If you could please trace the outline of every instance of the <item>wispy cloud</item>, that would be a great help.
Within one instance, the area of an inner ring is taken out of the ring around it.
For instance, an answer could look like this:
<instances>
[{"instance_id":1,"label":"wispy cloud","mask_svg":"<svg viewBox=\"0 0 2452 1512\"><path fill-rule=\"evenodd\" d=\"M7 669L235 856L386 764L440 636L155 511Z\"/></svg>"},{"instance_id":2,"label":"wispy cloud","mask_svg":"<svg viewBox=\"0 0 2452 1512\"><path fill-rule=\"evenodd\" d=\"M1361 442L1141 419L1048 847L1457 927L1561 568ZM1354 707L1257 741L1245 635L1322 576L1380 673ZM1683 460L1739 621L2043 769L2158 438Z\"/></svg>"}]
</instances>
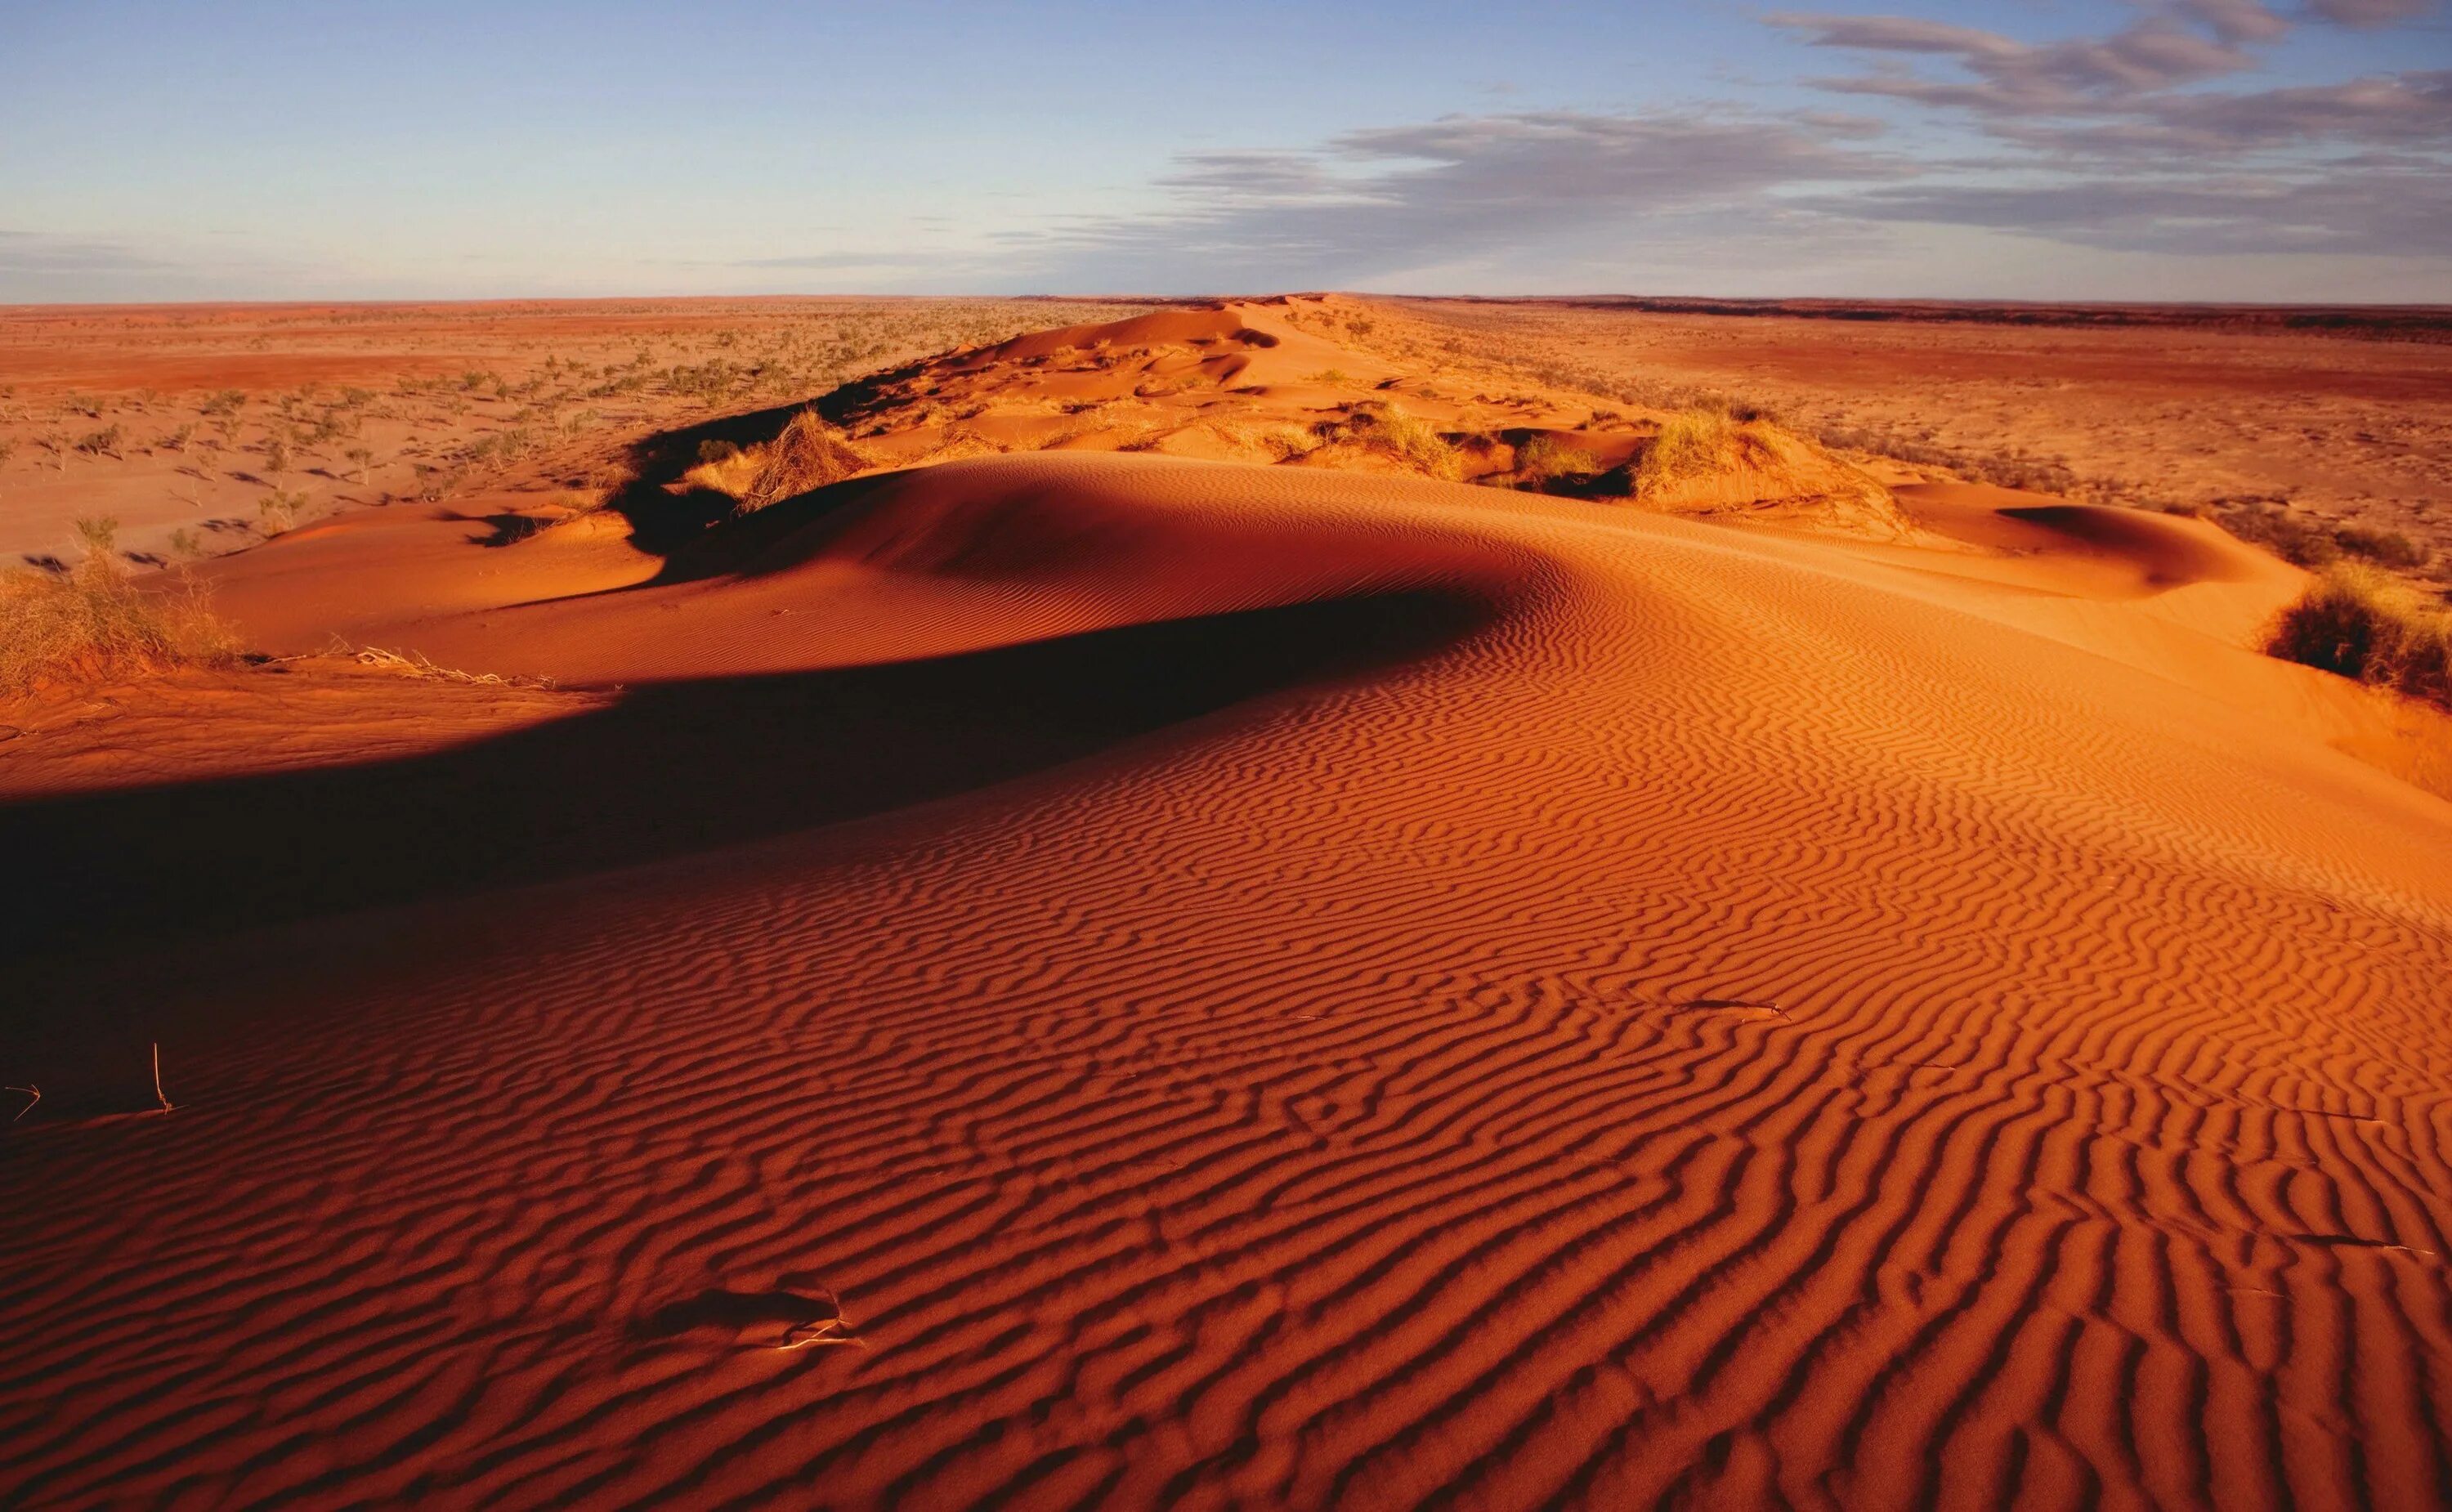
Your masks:
<instances>
[{"instance_id":1,"label":"wispy cloud","mask_svg":"<svg viewBox=\"0 0 2452 1512\"><path fill-rule=\"evenodd\" d=\"M1526 245L1546 246L1561 258L1624 256L1634 237L1655 244L1727 233L1731 216L1752 220L1749 240L1781 231L1774 196L1791 188L1888 180L1907 170L1897 159L1864 145L1879 125L1857 117L1798 119L1713 110L1621 114L1557 111L1467 116L1346 133L1311 149L1218 151L1189 155L1162 182L1173 201L1157 214L1094 221L1020 239L1072 280L1096 282L1129 267L1173 265L1205 270L1206 286L1278 286L1327 282L1366 283L1376 277L1455 265Z\"/></svg>"},{"instance_id":2,"label":"wispy cloud","mask_svg":"<svg viewBox=\"0 0 2452 1512\"><path fill-rule=\"evenodd\" d=\"M1888 268L1886 288L1974 276L1956 262L2007 248L2027 265L2096 266L2033 245L2193 259L2301 255L2392 263L2396 292L2452 289L2452 67L2391 68L2395 61L2442 63L2440 23L2409 24L2443 0L2131 0L2114 22L2094 32L2017 34L1958 19L1786 10L1746 24L1753 56L1810 59L1803 79L1716 73L1718 100L1638 108L1530 108L1459 86L1443 98L1482 98L1473 112L1347 130L1303 145L1203 147L1136 184L1067 202L1126 206L1087 215L1050 212L1048 186L1026 171L889 210L849 196L839 225L799 225L787 241L751 217L706 237L486 248L484 280L523 289L848 287L939 291L1000 287L1183 291L1330 286L1529 288L1843 286L1849 267ZM31 229L0 232L0 298L209 297L226 293L415 292L467 286L474 253L447 245L397 258L376 247L308 266L306 235L249 250L232 239L151 243ZM2363 57L2366 72L2310 74L2307 59ZM2322 285L2322 265L2303 263L2291 286ZM1797 85L1823 91L1819 107L1797 108Z\"/></svg>"},{"instance_id":3,"label":"wispy cloud","mask_svg":"<svg viewBox=\"0 0 2452 1512\"><path fill-rule=\"evenodd\" d=\"M2191 182L2086 180L2039 185L1936 184L1877 188L1817 206L1830 214L1888 221L1972 226L2030 234L2088 247L2196 255L2301 253L2406 256L2452 245L2452 203L2427 189L2436 174L2383 169L2309 179L2240 178Z\"/></svg>"},{"instance_id":4,"label":"wispy cloud","mask_svg":"<svg viewBox=\"0 0 2452 1512\"><path fill-rule=\"evenodd\" d=\"M2435 0L2310 0L2309 10L2323 19L2351 27L2379 27L2423 14L2436 8Z\"/></svg>"},{"instance_id":5,"label":"wispy cloud","mask_svg":"<svg viewBox=\"0 0 2452 1512\"><path fill-rule=\"evenodd\" d=\"M140 275L169 270L174 265L119 243L38 232L0 229L0 274L35 278L52 275Z\"/></svg>"}]
</instances>

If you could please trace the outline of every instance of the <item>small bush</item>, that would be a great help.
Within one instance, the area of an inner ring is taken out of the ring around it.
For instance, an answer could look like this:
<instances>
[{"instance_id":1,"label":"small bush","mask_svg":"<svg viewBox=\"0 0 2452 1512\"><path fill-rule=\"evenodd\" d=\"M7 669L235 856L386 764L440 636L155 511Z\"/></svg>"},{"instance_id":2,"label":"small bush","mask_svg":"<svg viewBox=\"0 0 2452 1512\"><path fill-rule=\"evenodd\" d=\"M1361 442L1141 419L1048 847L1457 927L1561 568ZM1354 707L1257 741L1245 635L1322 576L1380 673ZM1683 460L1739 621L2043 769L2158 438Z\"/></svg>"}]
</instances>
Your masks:
<instances>
[{"instance_id":1,"label":"small bush","mask_svg":"<svg viewBox=\"0 0 2452 1512\"><path fill-rule=\"evenodd\" d=\"M116 422L100 430L89 432L78 440L75 446L79 451L95 456L120 457L124 440L124 427Z\"/></svg>"},{"instance_id":2,"label":"small bush","mask_svg":"<svg viewBox=\"0 0 2452 1512\"><path fill-rule=\"evenodd\" d=\"M2335 543L2343 551L2387 567L2407 569L2422 566L2428 559L2428 551L2422 545L2402 532L2352 523L2338 527L2333 534Z\"/></svg>"},{"instance_id":3,"label":"small bush","mask_svg":"<svg viewBox=\"0 0 2452 1512\"><path fill-rule=\"evenodd\" d=\"M2263 546L2296 565L2311 569L2323 568L2337 560L2342 551L2332 532L2291 512L2284 504L2251 503L2218 514L2218 522L2236 539Z\"/></svg>"},{"instance_id":4,"label":"small bush","mask_svg":"<svg viewBox=\"0 0 2452 1512\"><path fill-rule=\"evenodd\" d=\"M1643 452L1634 474L1634 491L1639 496L1656 493L1686 478L1716 470L1730 447L1735 422L1723 408L1696 406L1672 417Z\"/></svg>"},{"instance_id":5,"label":"small bush","mask_svg":"<svg viewBox=\"0 0 2452 1512\"><path fill-rule=\"evenodd\" d=\"M1357 404L1346 420L1324 422L1315 429L1326 442L1349 442L1391 455L1433 478L1453 481L1462 478L1462 460L1456 449L1433 428L1390 402L1372 401Z\"/></svg>"},{"instance_id":6,"label":"small bush","mask_svg":"<svg viewBox=\"0 0 2452 1512\"><path fill-rule=\"evenodd\" d=\"M814 410L804 409L795 414L767 450L758 473L739 501L740 512L758 510L855 475L872 465L868 459Z\"/></svg>"},{"instance_id":7,"label":"small bush","mask_svg":"<svg viewBox=\"0 0 2452 1512\"><path fill-rule=\"evenodd\" d=\"M441 502L454 495L465 481L466 471L465 466L418 462L413 464L415 479L413 493L418 501L429 503Z\"/></svg>"},{"instance_id":8,"label":"small bush","mask_svg":"<svg viewBox=\"0 0 2452 1512\"><path fill-rule=\"evenodd\" d=\"M1532 436L1516 454L1516 472L1523 481L1536 488L1561 479L1586 479L1601 473L1604 469L1598 458L1587 451L1570 445L1547 434Z\"/></svg>"},{"instance_id":9,"label":"small bush","mask_svg":"<svg viewBox=\"0 0 2452 1512\"><path fill-rule=\"evenodd\" d=\"M84 558L64 574L19 569L0 574L0 693L16 694L48 681L100 679L135 672L227 661L237 646L228 630L211 616L201 588L190 580L181 591L168 594L141 591L114 552L116 522L106 519L78 521L87 548Z\"/></svg>"},{"instance_id":10,"label":"small bush","mask_svg":"<svg viewBox=\"0 0 2452 1512\"><path fill-rule=\"evenodd\" d=\"M2452 615L2430 608L2371 568L2340 562L2324 573L2281 618L2267 641L2268 654L2452 708Z\"/></svg>"},{"instance_id":11,"label":"small bush","mask_svg":"<svg viewBox=\"0 0 2452 1512\"><path fill-rule=\"evenodd\" d=\"M259 514L267 535L279 535L294 528L307 502L305 493L284 490L276 490L259 501Z\"/></svg>"}]
</instances>

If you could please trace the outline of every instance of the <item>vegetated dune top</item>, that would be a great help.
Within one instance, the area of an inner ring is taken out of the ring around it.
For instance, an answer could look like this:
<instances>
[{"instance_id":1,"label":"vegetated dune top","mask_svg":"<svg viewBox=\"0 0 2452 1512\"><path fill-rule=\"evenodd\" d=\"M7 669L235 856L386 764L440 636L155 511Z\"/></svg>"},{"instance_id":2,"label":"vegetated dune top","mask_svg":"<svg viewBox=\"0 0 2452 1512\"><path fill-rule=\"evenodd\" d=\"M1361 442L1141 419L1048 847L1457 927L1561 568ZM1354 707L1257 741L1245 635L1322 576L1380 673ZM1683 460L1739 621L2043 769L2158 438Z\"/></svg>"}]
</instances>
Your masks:
<instances>
[{"instance_id":1,"label":"vegetated dune top","mask_svg":"<svg viewBox=\"0 0 2452 1512\"><path fill-rule=\"evenodd\" d=\"M2205 526L1980 489L1908 489L1910 530L1746 528L1655 508L1406 475L1408 461L1235 464L1164 453L1209 414L1175 394L1141 453L1024 449L1034 403L1218 368L1355 448L1348 387L1308 379L1329 335L1254 306L922 364L829 406L859 446L940 458L789 498L652 554L603 513L505 540L478 508L357 515L216 564L224 609L273 651L340 633L470 672L581 686L470 739L469 684L436 684L459 725L425 752L354 763L299 749L202 781L92 791L0 808L0 840L48 883L19 918L101 947L22 956L60 1065L158 1040L173 1114L107 1123L32 1118L1 1143L0 1300L0 1488L24 1506L163 1501L715 1505L1977 1505L2066 1498L2206 1506L2426 1505L2445 1464L2452 1237L2452 806L2331 747L2388 705L2244 644L2298 576ZM1559 396L1434 396L1342 355L1339 369L1465 431L1471 406L1567 421Z\"/></svg>"},{"instance_id":2,"label":"vegetated dune top","mask_svg":"<svg viewBox=\"0 0 2452 1512\"><path fill-rule=\"evenodd\" d=\"M1911 303L1821 307L1812 303L1407 300L1393 303L1383 331L1408 322L1413 345L1493 358L1570 385L1648 399L1683 389L1710 389L1776 410L1789 424L1828 442L2087 502L2182 507L2250 527L2290 524L2331 549L2338 529L2378 533L2391 547L2396 570L2425 566L2437 588L2452 590L2452 511L2443 507L2452 457L2452 311L2337 310L2207 306L1939 306Z\"/></svg>"},{"instance_id":3,"label":"vegetated dune top","mask_svg":"<svg viewBox=\"0 0 2452 1512\"><path fill-rule=\"evenodd\" d=\"M577 489L606 444L756 403L817 392L880 365L1055 324L1139 309L1117 302L879 298L701 299L436 304L0 307L0 562L73 554L78 518L115 518L122 548L157 560L174 555L173 530L215 555L256 540L262 500L275 492L293 496L298 518L458 491L457 479L494 481L493 458L525 461L523 479L547 477L540 453L582 454L564 480ZM288 439L287 461L273 455L274 437Z\"/></svg>"}]
</instances>

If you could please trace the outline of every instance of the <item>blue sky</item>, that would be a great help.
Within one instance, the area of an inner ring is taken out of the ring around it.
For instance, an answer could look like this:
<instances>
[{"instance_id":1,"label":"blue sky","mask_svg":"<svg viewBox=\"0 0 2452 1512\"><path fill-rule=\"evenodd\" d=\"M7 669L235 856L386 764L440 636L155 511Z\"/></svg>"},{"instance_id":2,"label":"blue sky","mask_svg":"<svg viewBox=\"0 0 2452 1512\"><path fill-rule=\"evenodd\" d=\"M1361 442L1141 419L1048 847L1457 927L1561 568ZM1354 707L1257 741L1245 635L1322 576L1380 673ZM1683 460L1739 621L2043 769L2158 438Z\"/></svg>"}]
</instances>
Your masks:
<instances>
[{"instance_id":1,"label":"blue sky","mask_svg":"<svg viewBox=\"0 0 2452 1512\"><path fill-rule=\"evenodd\" d=\"M1255 291L1303 286L1435 291L2452 301L2452 26L2436 0L2011 0L1869 11L1728 4L1267 4L1196 8L1108 3L704 4L0 3L10 65L0 101L0 301L872 291Z\"/></svg>"}]
</instances>

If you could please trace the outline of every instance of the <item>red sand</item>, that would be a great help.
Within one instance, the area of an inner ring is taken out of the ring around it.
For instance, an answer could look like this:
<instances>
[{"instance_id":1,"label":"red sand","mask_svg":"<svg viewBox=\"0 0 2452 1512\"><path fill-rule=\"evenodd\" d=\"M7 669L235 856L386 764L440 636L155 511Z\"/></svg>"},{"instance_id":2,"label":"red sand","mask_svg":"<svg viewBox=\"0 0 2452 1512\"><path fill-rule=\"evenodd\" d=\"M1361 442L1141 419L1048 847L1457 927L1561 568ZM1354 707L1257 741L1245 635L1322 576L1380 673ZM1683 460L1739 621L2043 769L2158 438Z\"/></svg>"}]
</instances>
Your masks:
<instances>
[{"instance_id":1,"label":"red sand","mask_svg":"<svg viewBox=\"0 0 2452 1512\"><path fill-rule=\"evenodd\" d=\"M557 677L582 694L379 680L367 722L427 689L444 724L426 750L257 756L198 781L18 778L0 836L44 881L10 921L44 1051L137 1108L158 1039L170 1115L30 1121L1 1143L0 1500L13 1505L1408 1506L2434 1505L2451 1466L2452 806L2332 748L2381 717L2371 694L2246 649L2298 576L2202 525L1983 492L1908 491L1920 538L1757 530L1491 488L1301 467L1056 452L952 461L783 502L666 561L571 526L489 548L463 521L395 509L297 534L219 564L223 607L269 650L343 632L476 672Z\"/></svg>"}]
</instances>

